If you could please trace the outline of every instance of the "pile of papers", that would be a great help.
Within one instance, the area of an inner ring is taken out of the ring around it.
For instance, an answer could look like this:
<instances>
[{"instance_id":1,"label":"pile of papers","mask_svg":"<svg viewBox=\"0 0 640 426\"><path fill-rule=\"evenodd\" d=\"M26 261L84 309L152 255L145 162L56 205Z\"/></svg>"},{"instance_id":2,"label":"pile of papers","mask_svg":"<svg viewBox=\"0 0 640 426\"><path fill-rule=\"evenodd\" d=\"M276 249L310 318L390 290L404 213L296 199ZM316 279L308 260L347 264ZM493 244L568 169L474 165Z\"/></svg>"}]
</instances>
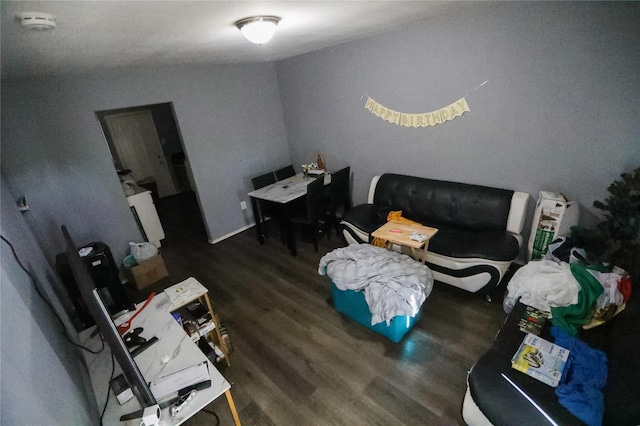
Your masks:
<instances>
[{"instance_id":1,"label":"pile of papers","mask_svg":"<svg viewBox=\"0 0 640 426\"><path fill-rule=\"evenodd\" d=\"M208 368L208 364L206 361L199 364L165 375L150 383L150 389L157 401L169 396L174 395L180 390L189 386L210 380L210 377Z\"/></svg>"},{"instance_id":2,"label":"pile of papers","mask_svg":"<svg viewBox=\"0 0 640 426\"><path fill-rule=\"evenodd\" d=\"M193 276L164 290L168 297L174 307L179 307L207 293L207 289L198 281Z\"/></svg>"}]
</instances>

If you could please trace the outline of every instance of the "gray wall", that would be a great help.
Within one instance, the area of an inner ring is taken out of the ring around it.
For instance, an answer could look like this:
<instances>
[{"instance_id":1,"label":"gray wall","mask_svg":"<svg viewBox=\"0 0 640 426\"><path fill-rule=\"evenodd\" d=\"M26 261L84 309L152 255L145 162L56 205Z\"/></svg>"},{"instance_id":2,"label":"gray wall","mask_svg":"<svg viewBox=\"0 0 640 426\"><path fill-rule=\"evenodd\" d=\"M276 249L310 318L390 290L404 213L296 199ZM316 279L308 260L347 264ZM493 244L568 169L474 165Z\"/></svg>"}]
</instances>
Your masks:
<instances>
[{"instance_id":1,"label":"gray wall","mask_svg":"<svg viewBox=\"0 0 640 426\"><path fill-rule=\"evenodd\" d=\"M421 22L396 31L280 61L276 64L293 164L313 161L318 150L325 156L329 170L351 165L354 177L353 199L356 204L365 201L371 177L384 171L507 188L531 193L530 213L540 190L560 192L582 204L583 217L593 220L592 201L606 197L606 187L622 173L640 166L640 8L638 3L533 3L509 2ZM417 113L431 111L457 100L486 80L490 81L467 97L471 111L447 123L427 128L407 128L387 123L365 109L363 94L396 111Z\"/></svg>"},{"instance_id":2,"label":"gray wall","mask_svg":"<svg viewBox=\"0 0 640 426\"><path fill-rule=\"evenodd\" d=\"M78 245L99 239L109 245L118 262L128 251L127 241L141 239L116 174L94 111L173 101L187 156L192 164L199 197L212 239L250 224L252 218L242 214L239 204L251 189L249 178L290 162L274 64L257 64L225 67L176 67L148 70L132 70L101 75L2 80L2 234L15 244L20 256L62 313L70 302L56 298L60 285L49 264L53 264L55 254L64 251L59 226L66 224ZM8 248L2 242L1 368L1 424L96 424L98 410L91 390L84 388L87 378L78 361L76 352L63 337L60 325L34 291L32 283L15 263ZM31 209L25 216L18 212L15 200L24 194Z\"/></svg>"},{"instance_id":3,"label":"gray wall","mask_svg":"<svg viewBox=\"0 0 640 426\"><path fill-rule=\"evenodd\" d=\"M2 169L11 179L19 195L25 195L30 206L35 232L51 263L56 252L62 251L61 225L66 223L79 244L100 240L109 245L117 262L124 257L128 249L127 242L141 239L112 164L107 145L95 115L96 111L172 101L187 156L191 164L210 239L215 239L249 225L254 220L240 209L240 201L249 201L245 194L251 190L250 178L290 162L274 63L233 66L192 66L129 70L102 74L34 79L2 80Z\"/></svg>"},{"instance_id":4,"label":"gray wall","mask_svg":"<svg viewBox=\"0 0 640 426\"><path fill-rule=\"evenodd\" d=\"M35 290L34 283L20 267L7 244L3 240L0 244L0 283L2 296L0 300L0 344L2 355L0 359L0 369L2 373L0 393L0 424L10 425L29 424L87 425L99 424L99 413L81 355L64 337L64 328ZM16 205L15 200L3 176L0 189L2 222L0 228L1 235L12 243L21 262L35 278L41 291L51 302L73 337L75 332L58 299L55 291L60 285L30 229Z\"/></svg>"}]
</instances>

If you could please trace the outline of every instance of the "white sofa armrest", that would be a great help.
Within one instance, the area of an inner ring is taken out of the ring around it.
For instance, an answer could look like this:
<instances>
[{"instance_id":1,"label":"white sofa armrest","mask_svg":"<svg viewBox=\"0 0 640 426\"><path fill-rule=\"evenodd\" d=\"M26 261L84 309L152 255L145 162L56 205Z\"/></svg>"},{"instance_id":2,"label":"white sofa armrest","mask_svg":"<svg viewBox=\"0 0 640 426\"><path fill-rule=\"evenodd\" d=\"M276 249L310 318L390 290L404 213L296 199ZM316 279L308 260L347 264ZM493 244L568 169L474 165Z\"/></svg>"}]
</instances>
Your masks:
<instances>
[{"instance_id":1,"label":"white sofa armrest","mask_svg":"<svg viewBox=\"0 0 640 426\"><path fill-rule=\"evenodd\" d=\"M367 203L369 204L373 204L374 197L377 184L380 178L380 176L374 176L371 181L368 195L368 199Z\"/></svg>"},{"instance_id":2,"label":"white sofa armrest","mask_svg":"<svg viewBox=\"0 0 640 426\"><path fill-rule=\"evenodd\" d=\"M510 210L508 218L506 231L520 235L523 229L526 216L526 210L530 195L527 193L515 191L512 198Z\"/></svg>"}]
</instances>

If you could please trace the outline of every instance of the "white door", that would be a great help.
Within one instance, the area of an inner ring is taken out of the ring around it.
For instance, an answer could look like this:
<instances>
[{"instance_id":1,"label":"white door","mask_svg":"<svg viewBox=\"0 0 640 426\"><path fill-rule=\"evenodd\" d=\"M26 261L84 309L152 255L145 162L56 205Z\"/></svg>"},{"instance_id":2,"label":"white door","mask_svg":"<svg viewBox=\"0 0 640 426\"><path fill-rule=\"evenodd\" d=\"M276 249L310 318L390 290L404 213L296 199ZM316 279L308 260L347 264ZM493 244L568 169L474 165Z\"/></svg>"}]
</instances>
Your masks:
<instances>
[{"instance_id":1,"label":"white door","mask_svg":"<svg viewBox=\"0 0 640 426\"><path fill-rule=\"evenodd\" d=\"M171 175L149 110L131 112L105 116L119 159L123 168L131 170L132 177L137 182L152 178L155 180L158 190L158 196L162 198L176 193L175 186Z\"/></svg>"}]
</instances>

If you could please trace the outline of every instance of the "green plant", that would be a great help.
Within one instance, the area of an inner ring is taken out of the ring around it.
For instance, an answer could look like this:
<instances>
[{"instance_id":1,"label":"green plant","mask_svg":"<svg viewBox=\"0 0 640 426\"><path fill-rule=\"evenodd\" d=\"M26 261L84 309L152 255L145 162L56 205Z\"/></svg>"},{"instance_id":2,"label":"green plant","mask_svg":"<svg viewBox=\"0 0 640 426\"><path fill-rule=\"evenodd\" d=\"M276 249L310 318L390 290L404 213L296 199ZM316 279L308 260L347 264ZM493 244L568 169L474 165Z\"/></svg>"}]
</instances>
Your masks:
<instances>
[{"instance_id":1,"label":"green plant","mask_svg":"<svg viewBox=\"0 0 640 426\"><path fill-rule=\"evenodd\" d=\"M588 228L577 226L572 228L572 236L578 245L586 250L590 260L610 262L616 264L624 263L628 267L638 268L636 266L627 264L636 260L640 249L640 168L636 168L632 173L623 173L620 180L614 181L607 189L610 195L603 201L594 201L593 206L603 211L603 221L592 228Z\"/></svg>"},{"instance_id":2,"label":"green plant","mask_svg":"<svg viewBox=\"0 0 640 426\"><path fill-rule=\"evenodd\" d=\"M640 242L640 168L638 168L632 173L623 173L621 176L622 180L614 181L607 189L611 195L606 198L604 202L598 201L594 201L594 206L604 212L604 220L598 226L605 235L609 236L612 241L618 244L622 247L626 247L636 245Z\"/></svg>"}]
</instances>

